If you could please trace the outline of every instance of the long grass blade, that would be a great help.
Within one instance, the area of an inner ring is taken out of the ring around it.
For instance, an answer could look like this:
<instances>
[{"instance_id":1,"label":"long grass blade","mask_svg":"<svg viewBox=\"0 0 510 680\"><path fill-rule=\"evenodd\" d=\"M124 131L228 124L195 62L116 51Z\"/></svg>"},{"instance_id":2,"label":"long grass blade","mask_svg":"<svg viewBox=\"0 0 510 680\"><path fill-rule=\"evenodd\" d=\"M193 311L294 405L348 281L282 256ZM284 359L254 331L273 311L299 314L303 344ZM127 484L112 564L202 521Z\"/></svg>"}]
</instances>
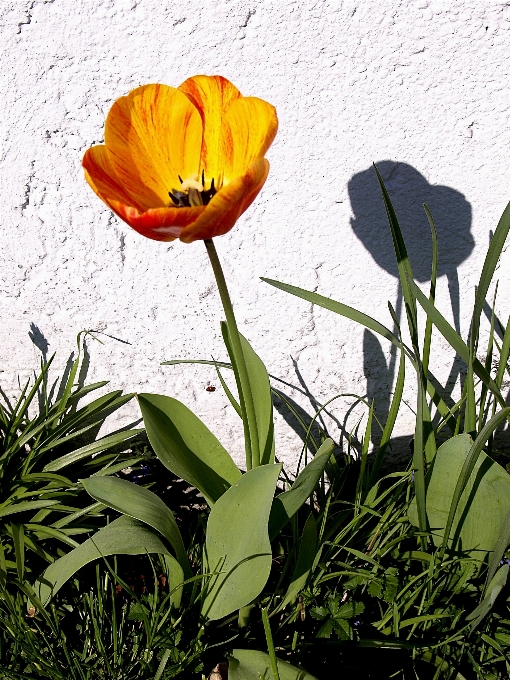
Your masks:
<instances>
[{"instance_id":1,"label":"long grass blade","mask_svg":"<svg viewBox=\"0 0 510 680\"><path fill-rule=\"evenodd\" d=\"M469 348L455 330L436 308L427 298L413 281L408 281L418 301L439 331L463 360L469 367L470 361ZM497 399L501 406L505 407L505 402L498 387L479 360L475 358L472 363L473 371L488 387Z\"/></svg>"},{"instance_id":2,"label":"long grass blade","mask_svg":"<svg viewBox=\"0 0 510 680\"><path fill-rule=\"evenodd\" d=\"M474 356L478 342L480 319L487 293L510 229L510 203L508 203L500 219L488 249L476 293L470 335L470 348Z\"/></svg>"},{"instance_id":3,"label":"long grass blade","mask_svg":"<svg viewBox=\"0 0 510 680\"><path fill-rule=\"evenodd\" d=\"M431 304L434 304L435 300L438 259L438 245L437 232L433 218L428 206L425 203L423 206L428 220L431 231L432 247L432 255L431 278L429 298ZM430 355L430 350L432 334L432 320L427 315L423 349L423 366L424 374L427 375Z\"/></svg>"},{"instance_id":4,"label":"long grass blade","mask_svg":"<svg viewBox=\"0 0 510 680\"><path fill-rule=\"evenodd\" d=\"M510 544L510 511L506 517L503 524L495 547L490 558L488 566L488 571L486 581L486 586L488 585L494 576L502 558L506 550Z\"/></svg>"},{"instance_id":5,"label":"long grass blade","mask_svg":"<svg viewBox=\"0 0 510 680\"><path fill-rule=\"evenodd\" d=\"M498 388L501 388L504 376L505 371L507 364L510 351L510 316L505 329L503 340L500 352L498 369L495 381Z\"/></svg>"},{"instance_id":6,"label":"long grass blade","mask_svg":"<svg viewBox=\"0 0 510 680\"><path fill-rule=\"evenodd\" d=\"M403 390L405 379L405 353L401 350L398 374L394 392L389 411L382 435L380 445L373 464L370 477L368 483L368 490L372 487L376 481L380 466L390 441L393 430L402 400Z\"/></svg>"}]
</instances>

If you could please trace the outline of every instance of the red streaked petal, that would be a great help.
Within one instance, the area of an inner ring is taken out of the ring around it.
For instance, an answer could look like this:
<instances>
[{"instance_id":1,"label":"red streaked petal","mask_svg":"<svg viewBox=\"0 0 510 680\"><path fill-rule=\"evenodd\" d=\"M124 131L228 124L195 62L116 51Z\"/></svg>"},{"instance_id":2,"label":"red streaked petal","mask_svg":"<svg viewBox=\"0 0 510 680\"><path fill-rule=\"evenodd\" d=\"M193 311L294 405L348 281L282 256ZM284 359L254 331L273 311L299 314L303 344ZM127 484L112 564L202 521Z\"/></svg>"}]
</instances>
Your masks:
<instances>
[{"instance_id":1,"label":"red streaked petal","mask_svg":"<svg viewBox=\"0 0 510 680\"><path fill-rule=\"evenodd\" d=\"M112 203L111 208L117 215L142 236L159 241L171 241L180 237L184 229L195 222L205 210L204 206L176 208L170 207L156 208L141 212L130 206Z\"/></svg>"},{"instance_id":2,"label":"red streaked petal","mask_svg":"<svg viewBox=\"0 0 510 680\"><path fill-rule=\"evenodd\" d=\"M111 200L133 206L141 210L143 206L132 198L119 181L110 160L109 154L105 145L99 145L90 148L86 151L82 161L82 166L84 167L86 180L96 194L108 205Z\"/></svg>"},{"instance_id":3,"label":"red streaked petal","mask_svg":"<svg viewBox=\"0 0 510 680\"><path fill-rule=\"evenodd\" d=\"M221 128L223 118L233 102L242 96L238 89L229 81L221 76L212 76L199 75L189 78L177 88L185 94L201 116L203 127L203 132L201 158L201 168L204 168L208 179L215 178L217 185L222 183L223 162L221 144Z\"/></svg>"},{"instance_id":4,"label":"red streaked petal","mask_svg":"<svg viewBox=\"0 0 510 680\"><path fill-rule=\"evenodd\" d=\"M251 204L261 189L267 177L269 169L269 162L264 157L254 161L244 175L235 179L227 185L224 185L221 189L212 199L198 219L183 229L179 239L184 242L189 243L198 240L210 239L224 234L231 230L238 218Z\"/></svg>"}]
</instances>

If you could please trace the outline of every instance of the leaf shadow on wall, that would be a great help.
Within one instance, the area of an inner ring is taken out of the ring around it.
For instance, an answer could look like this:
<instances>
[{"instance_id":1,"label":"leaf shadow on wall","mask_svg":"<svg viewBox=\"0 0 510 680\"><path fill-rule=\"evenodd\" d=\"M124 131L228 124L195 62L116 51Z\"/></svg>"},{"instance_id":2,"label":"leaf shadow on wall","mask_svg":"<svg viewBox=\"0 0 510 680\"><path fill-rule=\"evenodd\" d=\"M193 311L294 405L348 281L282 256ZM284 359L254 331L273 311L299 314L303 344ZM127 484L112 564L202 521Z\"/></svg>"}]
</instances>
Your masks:
<instances>
[{"instance_id":1,"label":"leaf shadow on wall","mask_svg":"<svg viewBox=\"0 0 510 680\"><path fill-rule=\"evenodd\" d=\"M430 184L420 172L408 164L390 160L384 160L376 164L388 191L404 237L414 277L420 283L427 283L431 278L432 247L430 227L423 206L425 202L429 208L436 226L438 238L438 278L447 277L454 327L460 333L460 292L458 268L472 253L475 243L471 230L472 218L471 206L462 193L450 187ZM353 216L351 226L355 235L370 254L377 265L398 280L398 269L389 225L375 170L371 167L354 175L348 183L348 190ZM390 405L391 392L395 376L396 348L392 347L389 366L379 339L370 331L364 330L364 372L367 383L367 397L374 400L376 411L382 422L386 421ZM446 395L450 395L461 373L462 363L456 356L445 385ZM399 285L395 307L397 316L402 322L402 293ZM379 310L363 309L366 313L380 318Z\"/></svg>"}]
</instances>

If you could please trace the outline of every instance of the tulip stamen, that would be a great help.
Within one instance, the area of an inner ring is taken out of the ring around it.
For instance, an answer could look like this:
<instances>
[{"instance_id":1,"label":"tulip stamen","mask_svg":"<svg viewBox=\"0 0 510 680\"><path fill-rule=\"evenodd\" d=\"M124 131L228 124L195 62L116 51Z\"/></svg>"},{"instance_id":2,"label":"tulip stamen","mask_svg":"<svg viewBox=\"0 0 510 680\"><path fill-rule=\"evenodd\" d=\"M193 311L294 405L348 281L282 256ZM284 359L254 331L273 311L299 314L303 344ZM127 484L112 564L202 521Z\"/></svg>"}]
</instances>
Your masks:
<instances>
[{"instance_id":1,"label":"tulip stamen","mask_svg":"<svg viewBox=\"0 0 510 680\"><path fill-rule=\"evenodd\" d=\"M178 175L181 186L180 190L173 188L168 193L175 207L181 207L204 206L208 204L217 191L213 177L209 189L205 189L205 173L202 169L201 184L198 180L198 175L184 180Z\"/></svg>"}]
</instances>

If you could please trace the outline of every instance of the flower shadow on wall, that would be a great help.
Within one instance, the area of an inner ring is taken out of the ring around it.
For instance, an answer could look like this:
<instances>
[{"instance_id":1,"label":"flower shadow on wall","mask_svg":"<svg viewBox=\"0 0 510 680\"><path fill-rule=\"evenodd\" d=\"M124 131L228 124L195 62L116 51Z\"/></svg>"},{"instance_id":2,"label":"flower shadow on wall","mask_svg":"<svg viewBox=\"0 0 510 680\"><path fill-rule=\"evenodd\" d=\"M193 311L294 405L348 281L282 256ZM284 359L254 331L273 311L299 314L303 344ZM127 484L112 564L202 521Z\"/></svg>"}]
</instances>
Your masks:
<instances>
[{"instance_id":1,"label":"flower shadow on wall","mask_svg":"<svg viewBox=\"0 0 510 680\"><path fill-rule=\"evenodd\" d=\"M458 268L472 253L475 243L471 232L472 212L470 204L461 193L447 186L431 185L419 171L407 164L389 160L376 163L392 200L404 237L415 279L423 284L430 281L432 254L430 229L423 206L425 202L432 213L437 229L439 255L437 277L447 276L454 326L460 332L460 297ZM351 226L356 237L360 240L379 266L398 280L398 269L383 201L374 168L370 167L352 177L348 184L348 189L353 215ZM376 411L384 423L387 417L395 371L395 348L392 346L390 362L388 367L380 341L369 330L364 331L364 372L367 382L367 397L374 400ZM463 365L455 359L446 384L448 391L452 391ZM402 317L402 292L399 285L395 307L398 318Z\"/></svg>"}]
</instances>

